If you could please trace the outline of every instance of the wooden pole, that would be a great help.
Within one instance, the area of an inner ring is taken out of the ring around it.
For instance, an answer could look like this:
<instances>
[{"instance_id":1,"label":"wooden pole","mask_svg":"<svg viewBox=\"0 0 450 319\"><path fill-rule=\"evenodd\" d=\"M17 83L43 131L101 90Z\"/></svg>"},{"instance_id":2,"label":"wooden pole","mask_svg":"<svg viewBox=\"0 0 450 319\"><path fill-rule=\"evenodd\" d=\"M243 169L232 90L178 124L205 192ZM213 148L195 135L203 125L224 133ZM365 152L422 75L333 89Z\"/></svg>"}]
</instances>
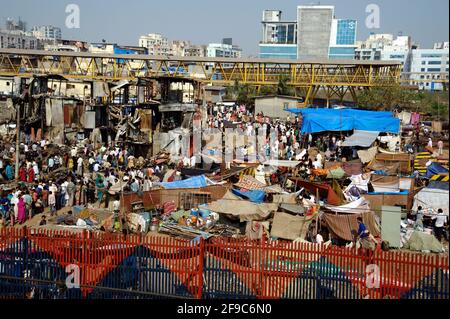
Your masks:
<instances>
[{"instance_id":1,"label":"wooden pole","mask_svg":"<svg viewBox=\"0 0 450 319\"><path fill-rule=\"evenodd\" d=\"M20 103L17 103L16 106L17 110L16 121L16 141L15 160L15 179L18 180L19 178L19 158L20 154L19 150L20 142Z\"/></svg>"},{"instance_id":2,"label":"wooden pole","mask_svg":"<svg viewBox=\"0 0 450 319\"><path fill-rule=\"evenodd\" d=\"M317 205L317 209L318 210L320 206L319 199L319 190L320 189L316 188L316 197ZM315 232L317 236L318 226L318 211L317 211L316 218L316 224L315 229L316 227Z\"/></svg>"}]
</instances>

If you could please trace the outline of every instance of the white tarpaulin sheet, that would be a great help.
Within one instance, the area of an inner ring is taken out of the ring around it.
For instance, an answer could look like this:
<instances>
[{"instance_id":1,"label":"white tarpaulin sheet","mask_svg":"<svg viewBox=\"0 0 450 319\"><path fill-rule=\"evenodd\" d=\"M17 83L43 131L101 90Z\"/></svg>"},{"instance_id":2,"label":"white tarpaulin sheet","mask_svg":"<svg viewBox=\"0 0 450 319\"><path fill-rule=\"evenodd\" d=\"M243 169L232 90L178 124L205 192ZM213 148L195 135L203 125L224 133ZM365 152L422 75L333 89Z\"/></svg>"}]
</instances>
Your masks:
<instances>
[{"instance_id":1,"label":"white tarpaulin sheet","mask_svg":"<svg viewBox=\"0 0 450 319\"><path fill-rule=\"evenodd\" d=\"M335 212L344 213L358 214L370 211L370 205L368 201L366 201L364 197L359 198L359 199L344 205L338 206L326 205L326 208Z\"/></svg>"},{"instance_id":2,"label":"white tarpaulin sheet","mask_svg":"<svg viewBox=\"0 0 450 319\"><path fill-rule=\"evenodd\" d=\"M398 179L397 181L389 182L376 182L372 181L371 183L373 187L375 192L380 192L382 193L387 192L391 192L395 193L396 192L400 192L400 187Z\"/></svg>"},{"instance_id":3,"label":"white tarpaulin sheet","mask_svg":"<svg viewBox=\"0 0 450 319\"><path fill-rule=\"evenodd\" d=\"M449 191L445 190L428 188L424 188L415 195L414 198L413 211L417 210L418 206L422 206L423 210L433 209L434 213L437 213L437 211L440 207L442 209L445 215L449 216Z\"/></svg>"},{"instance_id":4,"label":"white tarpaulin sheet","mask_svg":"<svg viewBox=\"0 0 450 319\"><path fill-rule=\"evenodd\" d=\"M379 134L379 132L372 131L354 130L354 134L346 139L342 144L342 146L347 147L359 146L362 147L370 147L374 141L375 141Z\"/></svg>"}]
</instances>

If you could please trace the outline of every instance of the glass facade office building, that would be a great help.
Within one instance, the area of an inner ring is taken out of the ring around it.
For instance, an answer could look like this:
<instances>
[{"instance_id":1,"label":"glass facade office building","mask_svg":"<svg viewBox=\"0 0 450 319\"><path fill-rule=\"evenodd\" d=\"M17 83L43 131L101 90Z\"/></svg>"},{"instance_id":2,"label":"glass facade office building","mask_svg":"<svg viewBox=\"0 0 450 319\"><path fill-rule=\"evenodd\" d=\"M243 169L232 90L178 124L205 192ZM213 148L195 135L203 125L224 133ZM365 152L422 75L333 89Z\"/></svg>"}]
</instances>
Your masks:
<instances>
[{"instance_id":1,"label":"glass facade office building","mask_svg":"<svg viewBox=\"0 0 450 319\"><path fill-rule=\"evenodd\" d=\"M356 20L339 20L337 21L337 25L336 44L339 45L354 45L356 40Z\"/></svg>"},{"instance_id":2,"label":"glass facade office building","mask_svg":"<svg viewBox=\"0 0 450 319\"><path fill-rule=\"evenodd\" d=\"M275 59L297 59L297 44L260 44L259 47L260 52L259 54L260 58Z\"/></svg>"},{"instance_id":3,"label":"glass facade office building","mask_svg":"<svg viewBox=\"0 0 450 319\"><path fill-rule=\"evenodd\" d=\"M357 21L350 19L334 19L332 23L329 51L329 59L355 59L356 42Z\"/></svg>"}]
</instances>

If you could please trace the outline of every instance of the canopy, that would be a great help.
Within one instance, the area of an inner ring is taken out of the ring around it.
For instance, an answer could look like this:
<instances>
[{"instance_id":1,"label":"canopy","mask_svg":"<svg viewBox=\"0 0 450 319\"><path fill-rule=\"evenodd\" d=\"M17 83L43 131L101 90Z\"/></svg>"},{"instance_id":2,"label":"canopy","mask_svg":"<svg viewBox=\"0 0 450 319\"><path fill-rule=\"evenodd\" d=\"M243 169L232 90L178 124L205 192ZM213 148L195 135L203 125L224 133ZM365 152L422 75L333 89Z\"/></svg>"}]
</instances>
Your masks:
<instances>
[{"instance_id":1,"label":"canopy","mask_svg":"<svg viewBox=\"0 0 450 319\"><path fill-rule=\"evenodd\" d=\"M389 118L393 117L393 113L385 111L372 111L353 109L339 109L317 108L302 108L298 109L287 109L286 111L293 113L300 113L304 116L310 114L316 114L332 116L344 116L342 117L351 116L365 117L378 118Z\"/></svg>"},{"instance_id":2,"label":"canopy","mask_svg":"<svg viewBox=\"0 0 450 319\"><path fill-rule=\"evenodd\" d=\"M376 139L380 132L376 131L372 131L354 130L354 134L351 136L345 139L341 146L348 147L358 146L363 147L370 147L372 144Z\"/></svg>"},{"instance_id":3,"label":"canopy","mask_svg":"<svg viewBox=\"0 0 450 319\"><path fill-rule=\"evenodd\" d=\"M206 187L207 185L207 180L205 176L201 175L202 176L197 176L187 179L179 181L171 182L165 182L161 183L162 186L167 189L172 189L193 188L199 188Z\"/></svg>"},{"instance_id":4,"label":"canopy","mask_svg":"<svg viewBox=\"0 0 450 319\"><path fill-rule=\"evenodd\" d=\"M303 117L302 128L302 134L311 133L316 133L326 131L347 131L352 129L376 132L398 133L400 130L400 119L394 118L392 112L370 111L351 109L319 109L305 108L303 109L288 109L286 110L292 113L301 113Z\"/></svg>"}]
</instances>

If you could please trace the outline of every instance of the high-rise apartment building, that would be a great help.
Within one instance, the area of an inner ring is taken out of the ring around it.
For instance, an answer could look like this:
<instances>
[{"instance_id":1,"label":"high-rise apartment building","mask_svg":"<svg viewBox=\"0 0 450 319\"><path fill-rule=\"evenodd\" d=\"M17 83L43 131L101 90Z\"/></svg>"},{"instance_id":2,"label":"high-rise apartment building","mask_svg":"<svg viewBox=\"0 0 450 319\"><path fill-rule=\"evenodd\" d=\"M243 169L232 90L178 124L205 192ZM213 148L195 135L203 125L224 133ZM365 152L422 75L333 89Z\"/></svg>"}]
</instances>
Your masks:
<instances>
[{"instance_id":1,"label":"high-rise apartment building","mask_svg":"<svg viewBox=\"0 0 450 319\"><path fill-rule=\"evenodd\" d=\"M46 25L48 26L34 26L31 30L32 35L41 40L50 40L57 41L62 39L61 28L50 25Z\"/></svg>"},{"instance_id":2,"label":"high-rise apartment building","mask_svg":"<svg viewBox=\"0 0 450 319\"><path fill-rule=\"evenodd\" d=\"M168 39L161 34L155 33L149 33L151 34L141 36L139 39L139 46L147 49L149 55L170 55L171 53L171 47L170 47Z\"/></svg>"}]
</instances>

